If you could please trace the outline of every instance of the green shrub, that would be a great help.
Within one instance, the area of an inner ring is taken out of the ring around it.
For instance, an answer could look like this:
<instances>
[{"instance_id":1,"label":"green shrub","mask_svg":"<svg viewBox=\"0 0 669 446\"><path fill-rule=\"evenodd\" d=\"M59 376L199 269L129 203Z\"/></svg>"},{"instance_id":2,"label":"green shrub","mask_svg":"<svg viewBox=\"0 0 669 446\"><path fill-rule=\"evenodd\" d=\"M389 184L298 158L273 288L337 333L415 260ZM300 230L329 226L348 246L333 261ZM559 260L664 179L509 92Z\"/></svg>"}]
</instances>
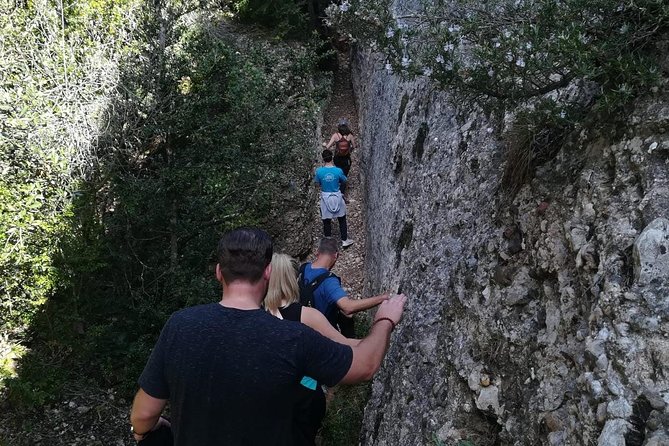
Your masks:
<instances>
[{"instance_id":1,"label":"green shrub","mask_svg":"<svg viewBox=\"0 0 669 446\"><path fill-rule=\"evenodd\" d=\"M13 65L0 67L0 113L6 113L0 148L0 271L5 279L0 286L0 336L9 332L12 342L30 342L30 351L21 358L17 370L2 369L8 398L18 407L38 407L58 397L73 381L82 380L119 388L130 394L162 326L171 313L182 307L220 299L220 286L213 278L214 247L222 232L238 225L265 225L283 201L276 200L294 177L300 186L309 175L315 119L328 83L314 83L317 59L311 47L275 44L259 38L232 37L225 33L219 6L214 2L186 1L66 2L63 12L46 0L32 2L10 17L1 16L0 36L13 37L12 45L0 46L3 60L11 60ZM43 29L42 41L29 40L36 29ZM38 57L32 62L21 54L29 49ZM310 188L293 193L306 194Z\"/></svg>"},{"instance_id":2,"label":"green shrub","mask_svg":"<svg viewBox=\"0 0 669 446\"><path fill-rule=\"evenodd\" d=\"M288 36L295 37L309 35L309 17L307 13L307 1L285 0L242 0L233 2L233 7L241 21L247 23L255 23L270 29L274 32L281 36Z\"/></svg>"},{"instance_id":3,"label":"green shrub","mask_svg":"<svg viewBox=\"0 0 669 446\"><path fill-rule=\"evenodd\" d=\"M471 0L456 3L441 1L422 1L413 9L393 11L391 0L352 0L328 8L328 16L331 24L356 39L371 45L388 56L388 69L409 76L429 76L445 88L455 89L479 100L494 99L508 103L516 103L540 96L568 85L574 79L586 79L596 82L601 90L601 105L616 106L656 85L659 78L659 68L654 44L669 28L669 5L663 0L624 1L604 0L570 0L559 2L548 0L498 0L483 3Z\"/></svg>"}]
</instances>

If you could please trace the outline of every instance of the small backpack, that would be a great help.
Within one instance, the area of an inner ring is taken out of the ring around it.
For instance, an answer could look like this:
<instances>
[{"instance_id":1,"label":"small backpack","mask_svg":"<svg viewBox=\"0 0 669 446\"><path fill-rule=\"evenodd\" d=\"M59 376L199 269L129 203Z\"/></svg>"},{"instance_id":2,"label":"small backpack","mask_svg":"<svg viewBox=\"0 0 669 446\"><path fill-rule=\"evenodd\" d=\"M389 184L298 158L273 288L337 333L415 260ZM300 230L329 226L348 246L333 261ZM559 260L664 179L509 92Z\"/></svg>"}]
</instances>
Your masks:
<instances>
[{"instance_id":1,"label":"small backpack","mask_svg":"<svg viewBox=\"0 0 669 446\"><path fill-rule=\"evenodd\" d=\"M299 267L298 282L300 298L300 302L303 306L314 307L314 296L315 290L319 287L322 282L328 278L333 277L340 281L342 280L336 275L329 271L321 274L307 283L304 279L304 275L307 263L304 263ZM335 314L328 318L329 323L346 337L351 338L355 337L355 328L353 318L344 316L339 310Z\"/></svg>"},{"instance_id":2,"label":"small backpack","mask_svg":"<svg viewBox=\"0 0 669 446\"><path fill-rule=\"evenodd\" d=\"M298 281L299 288L300 302L303 306L314 307L314 293L323 281L330 277L334 277L340 280L335 274L329 271L321 274L308 282L305 281L304 275L307 263L303 263L299 268Z\"/></svg>"},{"instance_id":3,"label":"small backpack","mask_svg":"<svg viewBox=\"0 0 669 446\"><path fill-rule=\"evenodd\" d=\"M351 144L349 140L347 139L346 139L345 135L341 135L341 139L338 140L336 144L336 154L340 156L348 156L350 153Z\"/></svg>"}]
</instances>

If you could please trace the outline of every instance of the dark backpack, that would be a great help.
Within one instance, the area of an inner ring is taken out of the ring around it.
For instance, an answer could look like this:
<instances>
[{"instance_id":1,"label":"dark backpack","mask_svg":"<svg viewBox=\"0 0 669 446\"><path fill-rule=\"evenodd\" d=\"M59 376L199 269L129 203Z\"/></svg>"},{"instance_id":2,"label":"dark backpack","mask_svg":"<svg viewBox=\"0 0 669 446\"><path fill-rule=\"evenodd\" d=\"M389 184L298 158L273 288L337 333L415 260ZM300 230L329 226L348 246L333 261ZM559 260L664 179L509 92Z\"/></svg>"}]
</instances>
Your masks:
<instances>
[{"instance_id":1,"label":"dark backpack","mask_svg":"<svg viewBox=\"0 0 669 446\"><path fill-rule=\"evenodd\" d=\"M303 306L314 307L314 295L315 291L321 284L325 280L330 277L334 277L340 280L335 274L329 271L321 274L309 282L306 281L304 275L307 263L303 263L299 268L298 281L299 288L300 302Z\"/></svg>"},{"instance_id":2,"label":"dark backpack","mask_svg":"<svg viewBox=\"0 0 669 446\"><path fill-rule=\"evenodd\" d=\"M306 307L314 307L314 294L323 281L330 277L335 277L341 284L341 279L336 274L329 271L319 275L309 282L304 280L304 274L307 264L303 263L300 267L300 271L297 277L297 283L300 288L300 303ZM351 317L345 317L339 309L332 314L325 316L333 327L337 329L342 334L348 338L355 338L355 323Z\"/></svg>"},{"instance_id":3,"label":"dark backpack","mask_svg":"<svg viewBox=\"0 0 669 446\"><path fill-rule=\"evenodd\" d=\"M346 139L345 135L341 135L341 139L336 143L336 154L339 156L348 156L350 153L351 144L349 140L347 139Z\"/></svg>"}]
</instances>

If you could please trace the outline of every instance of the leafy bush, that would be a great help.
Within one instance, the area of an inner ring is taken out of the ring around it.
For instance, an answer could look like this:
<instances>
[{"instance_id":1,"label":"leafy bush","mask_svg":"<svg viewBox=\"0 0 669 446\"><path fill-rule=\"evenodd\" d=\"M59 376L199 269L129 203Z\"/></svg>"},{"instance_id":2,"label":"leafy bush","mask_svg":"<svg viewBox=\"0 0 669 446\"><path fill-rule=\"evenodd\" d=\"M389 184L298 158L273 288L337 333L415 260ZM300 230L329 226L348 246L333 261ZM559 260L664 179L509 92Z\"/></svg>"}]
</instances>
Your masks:
<instances>
[{"instance_id":1,"label":"leafy bush","mask_svg":"<svg viewBox=\"0 0 669 446\"><path fill-rule=\"evenodd\" d=\"M76 178L84 178L96 164L93 143L98 133L96 118L104 105L102 99L115 84L113 61L117 46L97 34L98 19L102 13L115 18L107 23L115 28L115 36L122 41L130 25L122 26L129 2L98 1L90 3L86 10L75 13L75 7L64 2L64 8L45 0L37 0L29 3L0 0L0 10L13 12L0 15L0 33L3 43L0 47L0 143L0 273L4 278L0 286L0 333L11 332L16 338L33 319L38 309L60 284L59 271L53 267L53 259L58 256L61 237L68 232L66 221Z\"/></svg>"},{"instance_id":2,"label":"leafy bush","mask_svg":"<svg viewBox=\"0 0 669 446\"><path fill-rule=\"evenodd\" d=\"M256 23L268 28L280 35L286 35L294 37L308 35L309 33L309 17L307 13L307 1L285 0L242 0L233 2L233 7L237 14L237 16L242 22L251 23Z\"/></svg>"},{"instance_id":3,"label":"leafy bush","mask_svg":"<svg viewBox=\"0 0 669 446\"><path fill-rule=\"evenodd\" d=\"M0 334L11 332L12 342L31 340L31 351L20 360L18 376L3 363L3 374L12 403L32 408L53 399L74 380L89 380L131 392L149 351L168 315L181 307L219 299L221 286L212 278L215 243L223 231L238 225L265 225L285 201L277 199L294 179L299 188L290 193L305 203L312 160L311 149L316 117L327 83L313 83L317 60L311 47L271 44L260 38L233 37L227 32L218 3L195 0L158 2L126 1L65 2L64 10L45 0L38 0L19 8L16 14L1 17L0 35L13 43L0 46L1 56L12 64L0 67L0 108L2 129L0 199L0 271L5 279L0 294Z\"/></svg>"},{"instance_id":4,"label":"leafy bush","mask_svg":"<svg viewBox=\"0 0 669 446\"><path fill-rule=\"evenodd\" d=\"M659 76L659 68L654 53L656 40L669 29L669 5L663 0L622 1L606 0L569 0L557 2L550 0L499 0L483 3L472 0L464 0L456 3L443 1L420 1L417 7L404 11L395 9L391 0L349 0L327 8L330 23L358 40L369 43L388 56L387 69L410 76L426 75L445 87L456 89L478 99L492 98L513 103L540 96L568 85L573 79L584 78L598 83L605 106L619 104L655 85Z\"/></svg>"}]
</instances>

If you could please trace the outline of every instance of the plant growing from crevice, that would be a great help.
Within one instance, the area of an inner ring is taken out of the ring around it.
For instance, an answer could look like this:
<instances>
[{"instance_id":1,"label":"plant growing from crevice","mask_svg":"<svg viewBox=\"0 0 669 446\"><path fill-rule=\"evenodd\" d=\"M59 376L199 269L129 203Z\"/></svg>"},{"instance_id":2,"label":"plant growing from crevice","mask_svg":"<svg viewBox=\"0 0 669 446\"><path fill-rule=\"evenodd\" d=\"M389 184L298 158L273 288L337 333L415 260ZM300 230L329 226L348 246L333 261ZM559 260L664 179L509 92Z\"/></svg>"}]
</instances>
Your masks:
<instances>
[{"instance_id":1,"label":"plant growing from crevice","mask_svg":"<svg viewBox=\"0 0 669 446\"><path fill-rule=\"evenodd\" d=\"M533 177L534 170L538 167L554 158L560 150L568 136L574 131L581 116L583 108L579 106L571 108L557 106L552 100L540 101L531 108L526 108L517 113L504 138L506 146L506 161L501 182L502 188L513 195Z\"/></svg>"}]
</instances>

